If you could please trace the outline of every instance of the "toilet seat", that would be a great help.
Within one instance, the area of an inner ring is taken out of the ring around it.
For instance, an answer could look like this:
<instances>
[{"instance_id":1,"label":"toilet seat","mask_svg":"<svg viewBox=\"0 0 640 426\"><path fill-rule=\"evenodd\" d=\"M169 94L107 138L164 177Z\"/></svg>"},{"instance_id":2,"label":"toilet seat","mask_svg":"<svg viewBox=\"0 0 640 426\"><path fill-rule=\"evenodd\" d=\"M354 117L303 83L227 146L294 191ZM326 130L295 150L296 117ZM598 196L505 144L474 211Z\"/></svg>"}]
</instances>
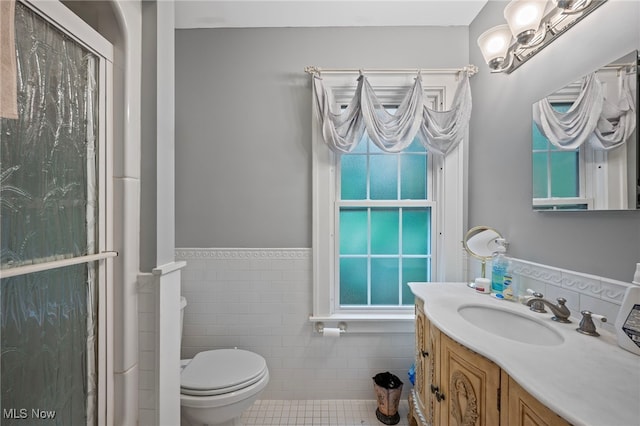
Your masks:
<instances>
[{"instance_id":1,"label":"toilet seat","mask_svg":"<svg viewBox=\"0 0 640 426\"><path fill-rule=\"evenodd\" d=\"M238 349L217 349L198 353L183 369L181 375L181 393L185 395L200 396L210 396L219 395L236 391L248 387L264 378L268 371L265 359L259 355L249 351Z\"/></svg>"}]
</instances>

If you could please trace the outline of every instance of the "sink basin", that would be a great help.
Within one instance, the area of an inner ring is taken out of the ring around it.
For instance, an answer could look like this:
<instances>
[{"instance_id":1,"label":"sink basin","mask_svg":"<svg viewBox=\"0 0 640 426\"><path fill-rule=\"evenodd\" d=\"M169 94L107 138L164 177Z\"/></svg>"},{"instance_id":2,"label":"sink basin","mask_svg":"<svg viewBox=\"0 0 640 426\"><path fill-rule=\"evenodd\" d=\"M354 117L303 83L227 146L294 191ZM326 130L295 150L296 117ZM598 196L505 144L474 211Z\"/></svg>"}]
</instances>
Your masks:
<instances>
[{"instance_id":1,"label":"sink basin","mask_svg":"<svg viewBox=\"0 0 640 426\"><path fill-rule=\"evenodd\" d=\"M557 331L540 321L515 312L490 306L482 305L466 305L458 309L459 314L467 321L473 325L495 335L508 339L524 343L536 345L550 346L559 345L565 340Z\"/></svg>"}]
</instances>

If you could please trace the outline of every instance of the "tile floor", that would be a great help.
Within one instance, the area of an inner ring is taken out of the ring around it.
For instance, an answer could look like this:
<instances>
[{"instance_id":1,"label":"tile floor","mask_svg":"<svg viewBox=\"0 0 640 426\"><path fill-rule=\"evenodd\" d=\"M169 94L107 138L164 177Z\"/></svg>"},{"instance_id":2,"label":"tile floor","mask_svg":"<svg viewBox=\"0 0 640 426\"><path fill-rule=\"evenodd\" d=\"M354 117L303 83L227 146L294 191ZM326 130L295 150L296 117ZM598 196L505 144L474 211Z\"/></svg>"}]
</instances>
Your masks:
<instances>
[{"instance_id":1,"label":"tile floor","mask_svg":"<svg viewBox=\"0 0 640 426\"><path fill-rule=\"evenodd\" d=\"M260 426L268 425L323 426L376 426L385 424L377 419L375 413L377 406L376 400L257 400L241 417L247 426L251 425ZM408 404L406 400L401 400L398 411L400 416L399 426L408 426L407 416L408 412Z\"/></svg>"}]
</instances>

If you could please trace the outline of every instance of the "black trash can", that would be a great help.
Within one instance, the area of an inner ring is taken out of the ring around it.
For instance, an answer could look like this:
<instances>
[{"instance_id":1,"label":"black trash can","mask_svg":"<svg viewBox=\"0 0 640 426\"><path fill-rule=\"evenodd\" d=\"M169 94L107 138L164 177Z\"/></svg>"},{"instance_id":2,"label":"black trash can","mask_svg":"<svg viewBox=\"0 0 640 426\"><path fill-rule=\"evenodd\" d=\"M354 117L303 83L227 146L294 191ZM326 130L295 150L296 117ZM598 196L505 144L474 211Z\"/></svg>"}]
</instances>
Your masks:
<instances>
[{"instance_id":1,"label":"black trash can","mask_svg":"<svg viewBox=\"0 0 640 426\"><path fill-rule=\"evenodd\" d=\"M399 402L401 397L403 382L396 376L389 372L380 373L373 377L374 385L374 390L376 394L377 403L376 416L379 421L387 425L394 425L400 422L400 416L398 412Z\"/></svg>"}]
</instances>

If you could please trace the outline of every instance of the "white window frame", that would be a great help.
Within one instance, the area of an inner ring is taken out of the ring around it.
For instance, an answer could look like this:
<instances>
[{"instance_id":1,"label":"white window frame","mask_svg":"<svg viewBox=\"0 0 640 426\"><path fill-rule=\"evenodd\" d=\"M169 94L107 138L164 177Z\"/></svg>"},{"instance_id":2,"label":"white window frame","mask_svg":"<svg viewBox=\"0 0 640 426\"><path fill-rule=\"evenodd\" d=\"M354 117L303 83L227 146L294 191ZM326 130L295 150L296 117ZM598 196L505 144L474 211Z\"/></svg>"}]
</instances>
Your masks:
<instances>
[{"instance_id":1,"label":"white window frame","mask_svg":"<svg viewBox=\"0 0 640 426\"><path fill-rule=\"evenodd\" d=\"M336 203L339 197L338 158L323 141L314 103L312 125L312 144L313 284L313 313L309 320L331 326L341 322L347 323L349 332L413 332L414 310L411 306L394 309L376 309L340 310L337 299L337 233ZM468 134L447 157L429 155L433 173L429 180L430 188L429 203L432 207L432 281L449 282L462 281L464 268L463 263L464 257L461 243L467 215L466 206L467 192ZM423 75L423 88L425 96L425 103L431 107L435 106L448 110L459 83L458 72L441 72L443 73ZM367 72L367 77L376 94L383 100L398 101L413 83L417 73L385 73ZM357 74L347 72L322 75L324 86L339 103L353 96L356 86Z\"/></svg>"},{"instance_id":2,"label":"white window frame","mask_svg":"<svg viewBox=\"0 0 640 426\"><path fill-rule=\"evenodd\" d=\"M84 256L8 269L0 273L4 277L36 272L76 264L97 261L96 275L97 285L97 371L97 424L101 426L113 423L113 357L108 348L113 348L112 311L113 266L111 259L118 254L112 250L114 222L113 217L113 139L112 131L113 121L113 64L114 52L113 45L60 2L44 0L18 0L59 30L96 55L97 59L96 68L98 72L97 127L95 150L98 156L96 175L98 190L98 211L96 253Z\"/></svg>"}]
</instances>

